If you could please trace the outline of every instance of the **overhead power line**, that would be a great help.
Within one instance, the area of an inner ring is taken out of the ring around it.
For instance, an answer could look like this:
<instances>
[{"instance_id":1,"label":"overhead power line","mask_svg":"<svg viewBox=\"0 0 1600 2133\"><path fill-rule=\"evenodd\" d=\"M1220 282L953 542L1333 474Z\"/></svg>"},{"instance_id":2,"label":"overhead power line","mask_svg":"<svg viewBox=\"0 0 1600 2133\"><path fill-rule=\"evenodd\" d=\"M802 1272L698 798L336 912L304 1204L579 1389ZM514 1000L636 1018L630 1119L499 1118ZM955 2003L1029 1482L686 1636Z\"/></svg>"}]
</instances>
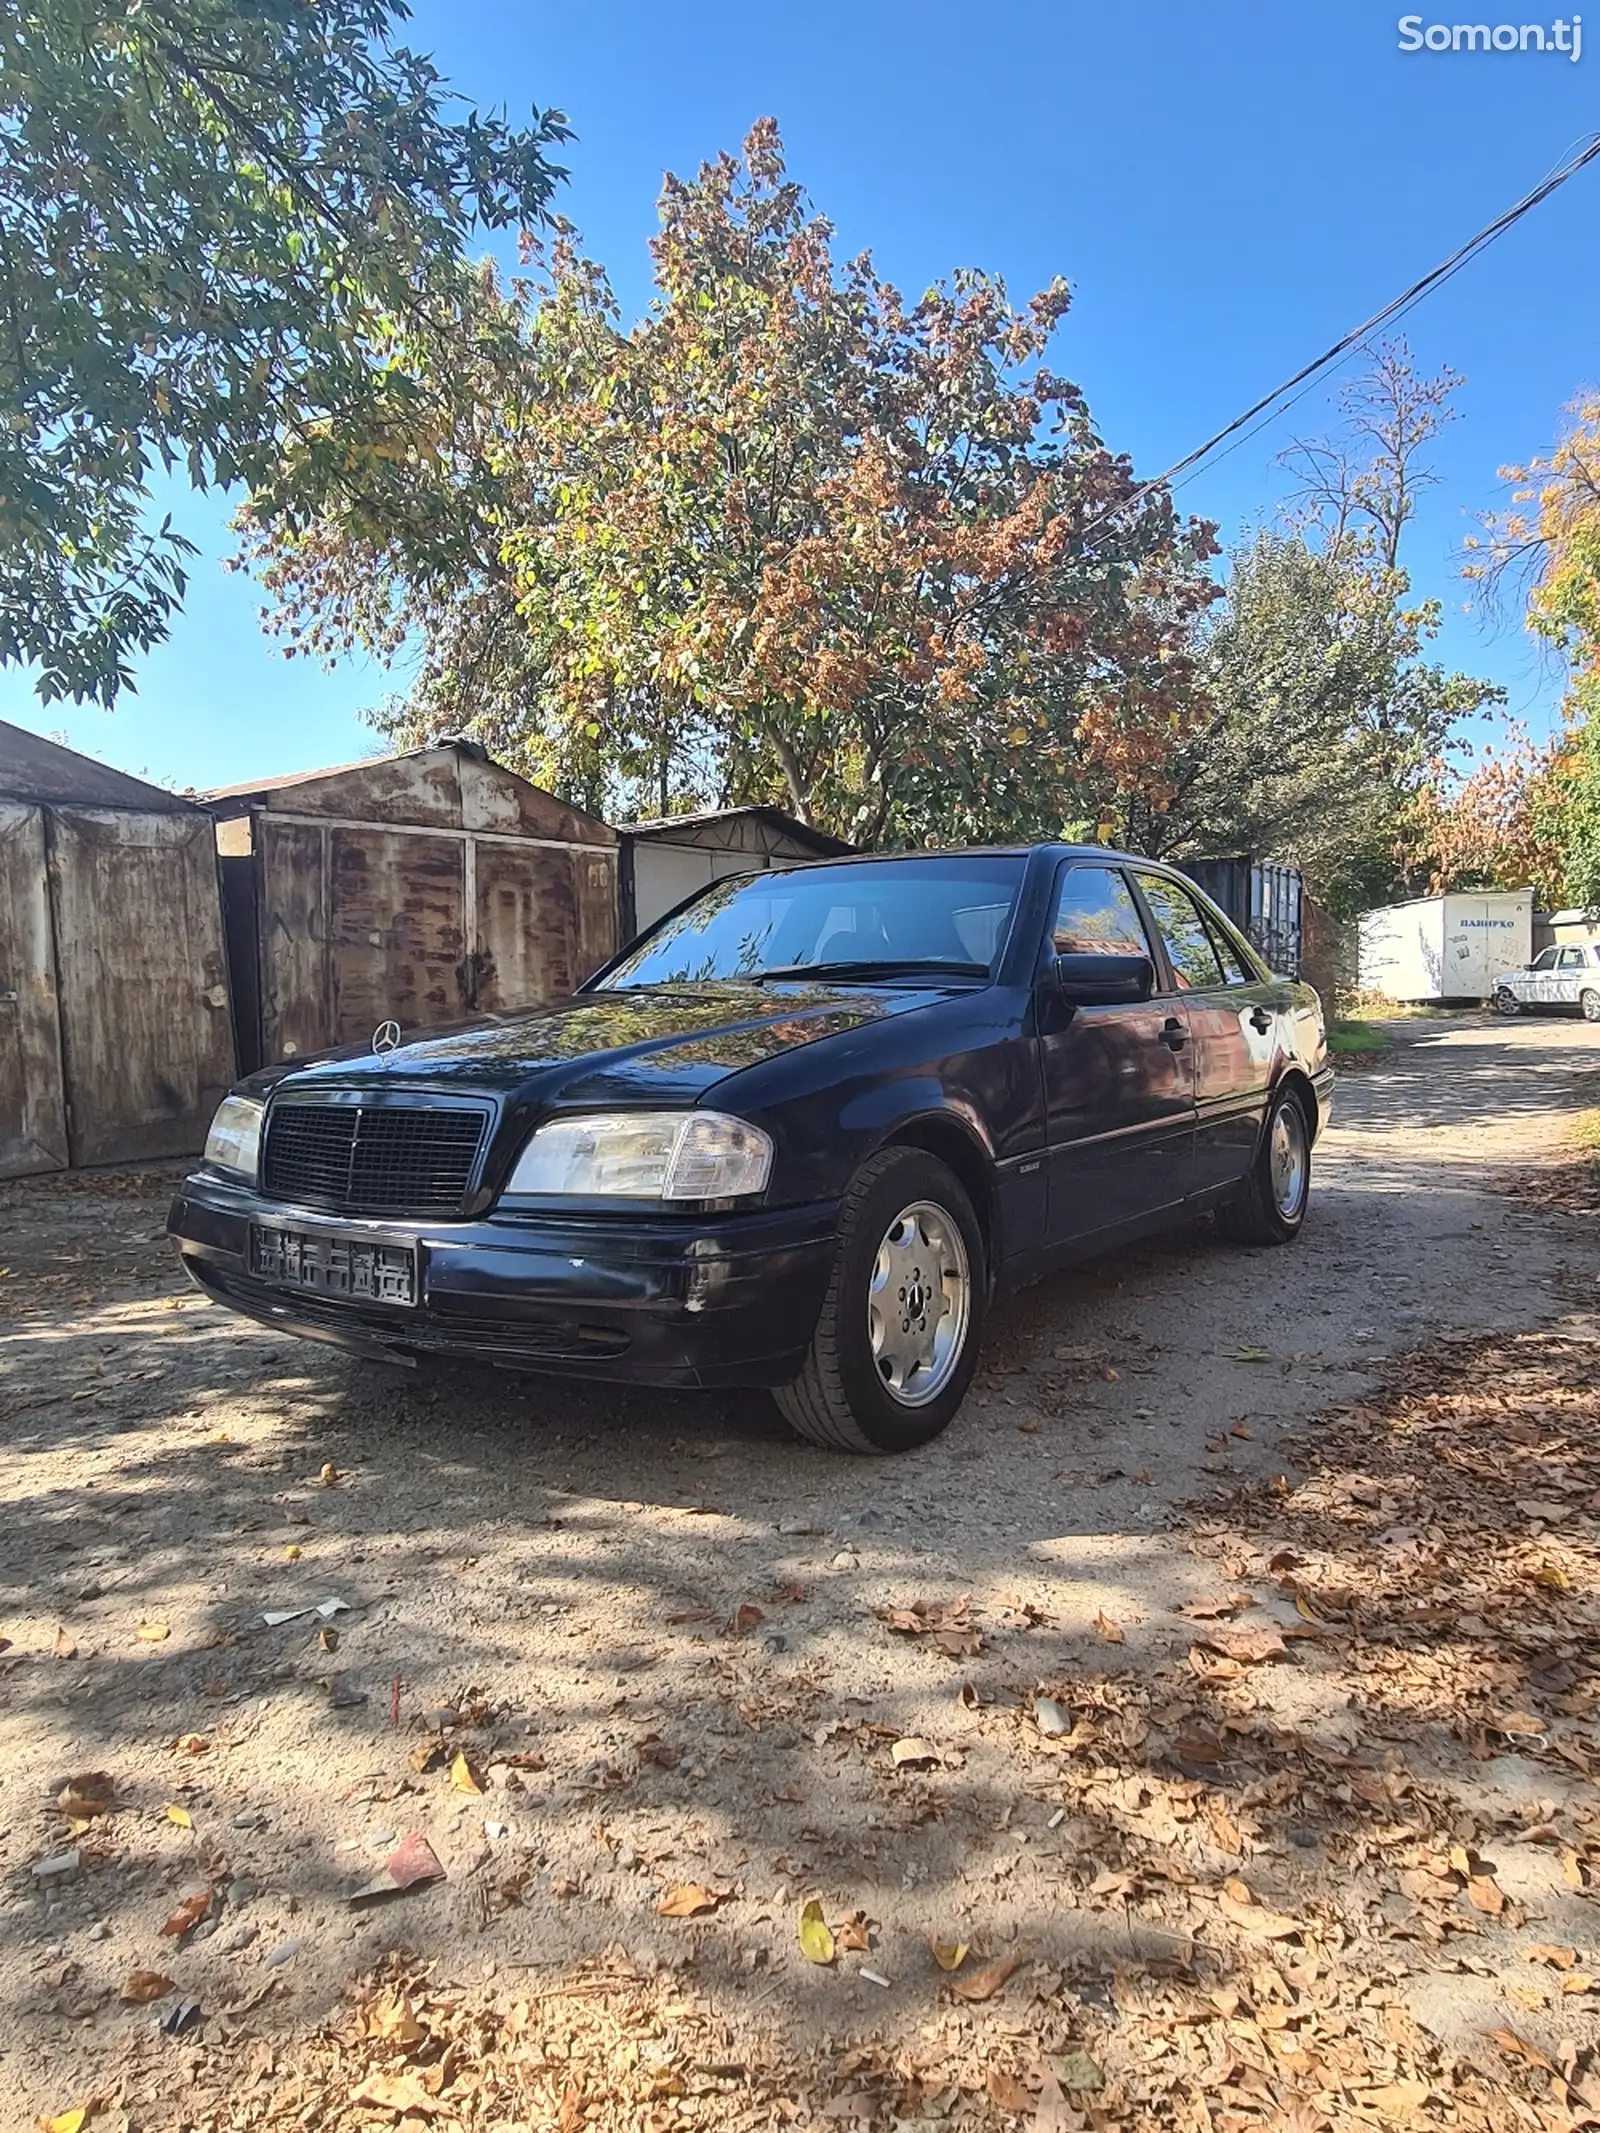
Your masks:
<instances>
[{"instance_id":1,"label":"overhead power line","mask_svg":"<svg viewBox=\"0 0 1600 2133\"><path fill-rule=\"evenodd\" d=\"M1575 153L1568 156L1541 184L1473 236L1452 255L1266 395L1162 474L1139 485L1122 503L1111 507L1084 530L1089 532L1197 467L1230 438L1271 413L1286 396L1305 388L1317 375L1380 329L1411 309L1420 299L1456 273L1600 155L1600 134L1595 134Z\"/></svg>"}]
</instances>

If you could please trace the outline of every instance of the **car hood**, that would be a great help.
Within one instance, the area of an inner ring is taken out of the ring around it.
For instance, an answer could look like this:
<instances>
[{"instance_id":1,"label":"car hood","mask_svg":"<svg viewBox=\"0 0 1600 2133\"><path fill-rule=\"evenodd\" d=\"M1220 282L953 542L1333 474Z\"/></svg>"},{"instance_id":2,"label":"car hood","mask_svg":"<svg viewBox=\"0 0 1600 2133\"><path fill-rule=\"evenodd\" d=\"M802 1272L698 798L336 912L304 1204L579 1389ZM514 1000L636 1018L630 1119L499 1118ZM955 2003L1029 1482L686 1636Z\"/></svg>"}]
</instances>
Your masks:
<instances>
[{"instance_id":1,"label":"car hood","mask_svg":"<svg viewBox=\"0 0 1600 2133\"><path fill-rule=\"evenodd\" d=\"M465 1092L482 1091L586 1106L625 1101L695 1100L728 1075L807 1045L928 1005L953 988L943 985L792 982L769 984L730 981L584 993L558 1005L448 1032L425 1035L382 1055L353 1051L275 1073L269 1083L398 1089L408 1084Z\"/></svg>"}]
</instances>

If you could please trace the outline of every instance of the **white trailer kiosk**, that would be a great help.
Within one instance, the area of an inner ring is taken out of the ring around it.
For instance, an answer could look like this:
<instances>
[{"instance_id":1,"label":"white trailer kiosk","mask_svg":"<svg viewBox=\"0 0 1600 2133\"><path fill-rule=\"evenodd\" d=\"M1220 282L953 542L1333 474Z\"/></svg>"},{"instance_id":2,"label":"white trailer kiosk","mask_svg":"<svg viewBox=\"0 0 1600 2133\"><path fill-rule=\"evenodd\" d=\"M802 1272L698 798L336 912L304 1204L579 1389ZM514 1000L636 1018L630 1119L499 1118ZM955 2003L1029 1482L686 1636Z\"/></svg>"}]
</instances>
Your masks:
<instances>
[{"instance_id":1,"label":"white trailer kiosk","mask_svg":"<svg viewBox=\"0 0 1600 2133\"><path fill-rule=\"evenodd\" d=\"M1374 910L1359 919L1359 987L1397 1002L1466 1002L1489 999L1498 975L1523 968L1532 960L1534 893L1529 890L1451 892Z\"/></svg>"}]
</instances>

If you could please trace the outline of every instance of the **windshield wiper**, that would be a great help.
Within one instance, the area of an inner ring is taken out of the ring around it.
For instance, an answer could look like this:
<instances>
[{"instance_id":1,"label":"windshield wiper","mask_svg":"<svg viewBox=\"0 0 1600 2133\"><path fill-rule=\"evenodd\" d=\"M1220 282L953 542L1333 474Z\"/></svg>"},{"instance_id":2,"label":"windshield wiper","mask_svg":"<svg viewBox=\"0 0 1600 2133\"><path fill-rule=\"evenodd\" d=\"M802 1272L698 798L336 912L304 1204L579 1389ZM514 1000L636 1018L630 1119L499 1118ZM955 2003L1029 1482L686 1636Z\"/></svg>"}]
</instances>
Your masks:
<instances>
[{"instance_id":1,"label":"windshield wiper","mask_svg":"<svg viewBox=\"0 0 1600 2133\"><path fill-rule=\"evenodd\" d=\"M989 966L974 962L944 959L885 959L866 959L774 967L745 973L752 982L803 980L815 977L847 980L884 978L920 974L988 979Z\"/></svg>"}]
</instances>

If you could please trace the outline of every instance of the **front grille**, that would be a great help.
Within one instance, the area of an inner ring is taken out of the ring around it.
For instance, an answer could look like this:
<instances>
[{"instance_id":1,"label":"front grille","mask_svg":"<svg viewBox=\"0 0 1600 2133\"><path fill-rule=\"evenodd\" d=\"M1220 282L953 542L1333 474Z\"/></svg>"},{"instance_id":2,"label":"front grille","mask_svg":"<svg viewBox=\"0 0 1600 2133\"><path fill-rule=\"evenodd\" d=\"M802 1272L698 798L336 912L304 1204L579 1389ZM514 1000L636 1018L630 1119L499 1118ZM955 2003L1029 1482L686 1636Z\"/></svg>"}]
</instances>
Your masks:
<instances>
[{"instance_id":1,"label":"front grille","mask_svg":"<svg viewBox=\"0 0 1600 2133\"><path fill-rule=\"evenodd\" d=\"M341 1212L400 1215L460 1212L470 1188L489 1121L488 1107L433 1104L293 1101L274 1103L269 1111L263 1163L263 1185L269 1197L294 1204L321 1206Z\"/></svg>"}]
</instances>

